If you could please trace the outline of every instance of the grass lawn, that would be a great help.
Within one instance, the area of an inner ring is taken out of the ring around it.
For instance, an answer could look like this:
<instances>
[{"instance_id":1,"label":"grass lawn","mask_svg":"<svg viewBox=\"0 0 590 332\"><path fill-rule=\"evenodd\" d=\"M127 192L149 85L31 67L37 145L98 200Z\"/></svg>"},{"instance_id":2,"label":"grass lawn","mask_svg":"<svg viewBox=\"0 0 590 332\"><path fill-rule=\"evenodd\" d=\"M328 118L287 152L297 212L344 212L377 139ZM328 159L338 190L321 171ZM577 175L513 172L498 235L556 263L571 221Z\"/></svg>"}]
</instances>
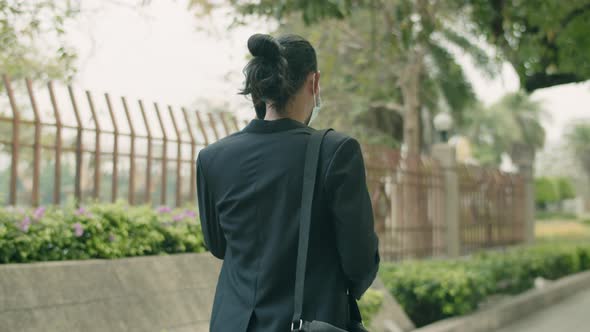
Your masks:
<instances>
[{"instance_id":1,"label":"grass lawn","mask_svg":"<svg viewBox=\"0 0 590 332\"><path fill-rule=\"evenodd\" d=\"M576 220L552 219L554 220L538 220L535 226L535 233L536 239L541 241L565 239L568 240L590 240L590 224Z\"/></svg>"}]
</instances>

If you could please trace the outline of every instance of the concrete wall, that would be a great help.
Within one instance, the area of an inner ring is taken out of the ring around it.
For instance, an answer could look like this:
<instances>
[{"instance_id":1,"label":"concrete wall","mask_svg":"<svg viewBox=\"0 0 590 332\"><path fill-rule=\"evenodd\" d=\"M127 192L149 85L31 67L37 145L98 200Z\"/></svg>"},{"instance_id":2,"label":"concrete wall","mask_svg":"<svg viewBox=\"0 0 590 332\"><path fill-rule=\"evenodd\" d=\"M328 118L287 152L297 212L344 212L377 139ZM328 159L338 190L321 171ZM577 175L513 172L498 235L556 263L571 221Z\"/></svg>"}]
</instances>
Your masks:
<instances>
[{"instance_id":1,"label":"concrete wall","mask_svg":"<svg viewBox=\"0 0 590 332\"><path fill-rule=\"evenodd\" d=\"M221 262L208 253L128 258L113 260L97 260L50 262L0 265L0 332L121 332L125 331L158 332L207 332L213 299ZM372 287L385 295L381 310L373 320L372 332L405 332L413 330L414 326L400 306L390 295L378 278Z\"/></svg>"},{"instance_id":2,"label":"concrete wall","mask_svg":"<svg viewBox=\"0 0 590 332\"><path fill-rule=\"evenodd\" d=\"M181 255L143 257L109 260L71 261L0 265L0 332L23 332L27 331L60 332L78 331L91 332L135 331L202 332L208 331L209 318L220 262L207 254L183 254Z\"/></svg>"}]
</instances>

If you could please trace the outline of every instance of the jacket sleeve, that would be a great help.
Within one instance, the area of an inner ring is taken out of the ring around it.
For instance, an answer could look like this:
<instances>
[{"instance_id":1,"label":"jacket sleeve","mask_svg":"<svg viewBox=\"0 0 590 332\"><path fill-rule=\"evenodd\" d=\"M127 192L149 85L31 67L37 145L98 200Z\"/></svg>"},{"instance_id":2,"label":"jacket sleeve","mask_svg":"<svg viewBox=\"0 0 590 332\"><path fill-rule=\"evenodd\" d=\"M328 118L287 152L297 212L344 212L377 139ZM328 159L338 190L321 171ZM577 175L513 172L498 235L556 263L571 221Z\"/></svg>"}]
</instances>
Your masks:
<instances>
[{"instance_id":1,"label":"jacket sleeve","mask_svg":"<svg viewBox=\"0 0 590 332\"><path fill-rule=\"evenodd\" d=\"M205 244L209 251L216 257L220 259L224 259L226 248L226 239L220 226L215 207L215 202L210 189L207 185L207 181L200 154L197 160L197 189L199 212L201 226L204 237Z\"/></svg>"},{"instance_id":2,"label":"jacket sleeve","mask_svg":"<svg viewBox=\"0 0 590 332\"><path fill-rule=\"evenodd\" d=\"M379 266L380 258L378 250L378 238L374 230L373 213L370 198L367 187L364 163L359 143L354 138L348 138L340 144L328 166L326 177L326 188L335 228L337 247L341 260L343 270L350 282L349 290L358 299L369 288L376 276Z\"/></svg>"}]
</instances>

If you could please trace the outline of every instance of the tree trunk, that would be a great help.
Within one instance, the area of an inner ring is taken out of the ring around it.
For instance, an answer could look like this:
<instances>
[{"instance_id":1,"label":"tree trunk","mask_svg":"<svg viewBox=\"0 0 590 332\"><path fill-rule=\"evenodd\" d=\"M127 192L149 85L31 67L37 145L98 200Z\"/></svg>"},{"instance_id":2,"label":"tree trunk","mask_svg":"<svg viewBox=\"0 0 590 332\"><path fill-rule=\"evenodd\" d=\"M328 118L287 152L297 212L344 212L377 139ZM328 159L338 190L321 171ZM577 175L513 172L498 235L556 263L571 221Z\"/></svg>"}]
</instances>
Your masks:
<instances>
[{"instance_id":1,"label":"tree trunk","mask_svg":"<svg viewBox=\"0 0 590 332\"><path fill-rule=\"evenodd\" d=\"M401 90L404 102L404 139L408 153L413 155L421 153L420 132L420 83L423 67L423 53L420 49L416 49L410 56L411 61L406 67L401 83Z\"/></svg>"},{"instance_id":2,"label":"tree trunk","mask_svg":"<svg viewBox=\"0 0 590 332\"><path fill-rule=\"evenodd\" d=\"M423 51L417 47L412 50L409 56L410 61L406 66L400 82L401 91L404 103L404 141L406 148L404 182L404 195L405 223L408 227L404 236L404 251L408 253L410 257L421 257L429 253L424 249L431 247L428 223L426 212L425 192L422 184L420 156L421 152L420 127L420 83L423 66Z\"/></svg>"}]
</instances>

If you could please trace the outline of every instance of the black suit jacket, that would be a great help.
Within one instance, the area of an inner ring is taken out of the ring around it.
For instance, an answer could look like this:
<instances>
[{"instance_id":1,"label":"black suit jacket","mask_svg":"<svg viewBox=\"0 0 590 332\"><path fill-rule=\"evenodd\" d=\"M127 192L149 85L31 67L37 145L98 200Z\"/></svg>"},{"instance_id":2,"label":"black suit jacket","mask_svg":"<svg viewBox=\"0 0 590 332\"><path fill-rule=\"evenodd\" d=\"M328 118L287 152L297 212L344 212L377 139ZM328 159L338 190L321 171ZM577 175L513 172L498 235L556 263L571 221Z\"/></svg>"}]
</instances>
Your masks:
<instances>
[{"instance_id":1,"label":"black suit jacket","mask_svg":"<svg viewBox=\"0 0 590 332\"><path fill-rule=\"evenodd\" d=\"M199 211L205 244L214 256L223 260L215 295L209 330L216 332L276 332L289 331L292 317L302 183L306 144L313 129L295 120L285 118L273 121L255 119L244 129L205 148L199 154L197 162L197 180ZM374 231L372 209L366 184L364 164L359 143L354 139L336 132L329 132L322 145L313 206L304 295L303 320L321 320L345 329L349 317L347 295L347 287L357 299L365 292L375 278L379 266L378 239Z\"/></svg>"}]
</instances>

